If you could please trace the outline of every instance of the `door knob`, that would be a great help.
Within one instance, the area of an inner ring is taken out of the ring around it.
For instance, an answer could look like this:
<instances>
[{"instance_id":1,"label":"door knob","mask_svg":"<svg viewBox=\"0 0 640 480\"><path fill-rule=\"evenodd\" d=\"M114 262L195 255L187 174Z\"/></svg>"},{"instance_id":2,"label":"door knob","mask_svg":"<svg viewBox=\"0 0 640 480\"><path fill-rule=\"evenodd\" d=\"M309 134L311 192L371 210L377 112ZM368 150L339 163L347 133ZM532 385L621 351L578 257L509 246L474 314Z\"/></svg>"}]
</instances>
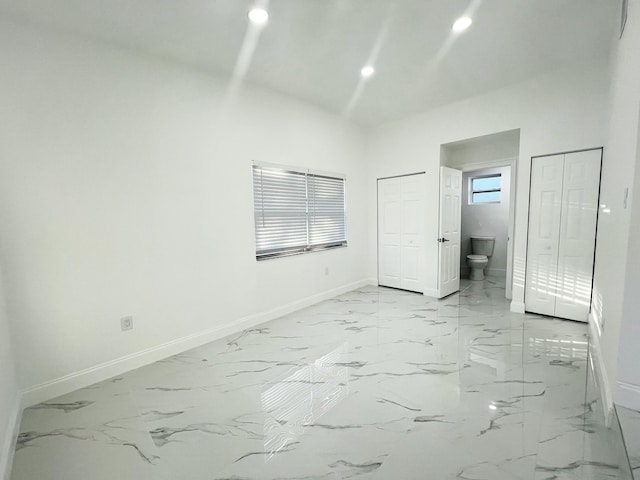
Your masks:
<instances>
[{"instance_id":1,"label":"door knob","mask_svg":"<svg viewBox=\"0 0 640 480\"><path fill-rule=\"evenodd\" d=\"M441 243L442 243L450 241L451 240L444 238L446 237L441 237L443 238L438 238L438 242Z\"/></svg>"}]
</instances>

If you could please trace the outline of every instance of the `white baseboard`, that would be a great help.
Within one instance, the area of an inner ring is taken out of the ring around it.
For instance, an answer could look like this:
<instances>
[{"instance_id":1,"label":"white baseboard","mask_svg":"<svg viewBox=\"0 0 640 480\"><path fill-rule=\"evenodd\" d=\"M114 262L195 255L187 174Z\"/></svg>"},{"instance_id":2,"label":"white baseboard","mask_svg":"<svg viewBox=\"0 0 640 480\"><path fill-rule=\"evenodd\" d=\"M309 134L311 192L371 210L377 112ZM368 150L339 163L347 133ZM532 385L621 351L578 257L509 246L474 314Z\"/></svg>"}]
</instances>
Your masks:
<instances>
[{"instance_id":1,"label":"white baseboard","mask_svg":"<svg viewBox=\"0 0 640 480\"><path fill-rule=\"evenodd\" d=\"M0 479L9 480L11 473L14 453L22 416L22 406L20 400L20 396L16 395L13 406L12 406L7 427L4 438L0 438L2 449L0 452Z\"/></svg>"},{"instance_id":2,"label":"white baseboard","mask_svg":"<svg viewBox=\"0 0 640 480\"><path fill-rule=\"evenodd\" d=\"M238 319L232 322L190 335L128 355L39 384L22 391L22 405L26 408L71 392L149 364L200 346L280 317L322 301L370 284L370 279L365 279L319 293L268 311L262 312Z\"/></svg>"},{"instance_id":3,"label":"white baseboard","mask_svg":"<svg viewBox=\"0 0 640 480\"><path fill-rule=\"evenodd\" d=\"M365 285L378 286L378 279L375 277L372 277L365 279Z\"/></svg>"},{"instance_id":4,"label":"white baseboard","mask_svg":"<svg viewBox=\"0 0 640 480\"><path fill-rule=\"evenodd\" d=\"M610 386L608 376L602 355L600 340L600 334L596 320L590 312L588 319L590 336L590 356L592 360L592 364L596 374L596 378L600 392L605 418L605 422L608 427L612 417L614 405L613 402L613 397Z\"/></svg>"},{"instance_id":5,"label":"white baseboard","mask_svg":"<svg viewBox=\"0 0 640 480\"><path fill-rule=\"evenodd\" d=\"M424 289L423 295L428 297L439 298L439 293L437 289Z\"/></svg>"},{"instance_id":6,"label":"white baseboard","mask_svg":"<svg viewBox=\"0 0 640 480\"><path fill-rule=\"evenodd\" d=\"M512 301L510 304L510 311L516 313L525 313L525 304L524 302L520 302Z\"/></svg>"},{"instance_id":7,"label":"white baseboard","mask_svg":"<svg viewBox=\"0 0 640 480\"><path fill-rule=\"evenodd\" d=\"M640 411L640 386L635 385L624 382L618 381L616 383L616 404L633 410Z\"/></svg>"},{"instance_id":8,"label":"white baseboard","mask_svg":"<svg viewBox=\"0 0 640 480\"><path fill-rule=\"evenodd\" d=\"M506 271L505 269L491 268L486 268L485 270L485 274L486 276L497 277L506 277Z\"/></svg>"},{"instance_id":9,"label":"white baseboard","mask_svg":"<svg viewBox=\"0 0 640 480\"><path fill-rule=\"evenodd\" d=\"M486 267L484 271L485 276L498 277L506 277L506 269L492 268ZM460 278L469 278L470 274L470 268L461 268L460 273Z\"/></svg>"}]
</instances>

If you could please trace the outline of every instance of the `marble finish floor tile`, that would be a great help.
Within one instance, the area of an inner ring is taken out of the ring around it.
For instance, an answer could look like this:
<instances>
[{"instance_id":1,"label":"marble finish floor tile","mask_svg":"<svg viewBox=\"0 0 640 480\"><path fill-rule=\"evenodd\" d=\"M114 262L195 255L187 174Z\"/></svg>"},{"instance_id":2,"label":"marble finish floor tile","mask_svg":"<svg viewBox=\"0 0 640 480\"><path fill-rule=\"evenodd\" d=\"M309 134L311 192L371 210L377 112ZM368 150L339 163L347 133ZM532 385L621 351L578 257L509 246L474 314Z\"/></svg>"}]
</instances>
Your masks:
<instances>
[{"instance_id":1,"label":"marble finish floor tile","mask_svg":"<svg viewBox=\"0 0 640 480\"><path fill-rule=\"evenodd\" d=\"M640 480L640 412L616 405L616 410L627 451L628 457L634 480Z\"/></svg>"},{"instance_id":2,"label":"marble finish floor tile","mask_svg":"<svg viewBox=\"0 0 640 480\"><path fill-rule=\"evenodd\" d=\"M498 480L607 479L624 478L620 433L604 427L599 395L590 367L589 339L586 325L533 315L511 313L502 286L490 279L480 282L463 281L461 292L441 300L387 288L365 287L229 337L25 410L11 480L112 479L250 480L429 479Z\"/></svg>"}]
</instances>

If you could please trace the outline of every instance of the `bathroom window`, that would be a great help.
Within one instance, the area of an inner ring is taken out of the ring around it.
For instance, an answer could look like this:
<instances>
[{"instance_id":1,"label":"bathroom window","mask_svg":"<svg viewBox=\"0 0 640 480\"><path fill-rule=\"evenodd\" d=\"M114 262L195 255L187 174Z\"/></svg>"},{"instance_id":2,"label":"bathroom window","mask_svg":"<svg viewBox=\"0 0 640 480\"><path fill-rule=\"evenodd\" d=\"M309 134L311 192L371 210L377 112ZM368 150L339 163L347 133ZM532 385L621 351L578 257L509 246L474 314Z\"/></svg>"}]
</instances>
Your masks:
<instances>
[{"instance_id":1,"label":"bathroom window","mask_svg":"<svg viewBox=\"0 0 640 480\"><path fill-rule=\"evenodd\" d=\"M500 203L501 193L501 174L494 175L475 177L470 177L470 204Z\"/></svg>"},{"instance_id":2,"label":"bathroom window","mask_svg":"<svg viewBox=\"0 0 640 480\"><path fill-rule=\"evenodd\" d=\"M257 260L261 260L340 247L347 245L346 230L345 187L346 179L341 174L329 174L282 166L253 164L254 211Z\"/></svg>"}]
</instances>

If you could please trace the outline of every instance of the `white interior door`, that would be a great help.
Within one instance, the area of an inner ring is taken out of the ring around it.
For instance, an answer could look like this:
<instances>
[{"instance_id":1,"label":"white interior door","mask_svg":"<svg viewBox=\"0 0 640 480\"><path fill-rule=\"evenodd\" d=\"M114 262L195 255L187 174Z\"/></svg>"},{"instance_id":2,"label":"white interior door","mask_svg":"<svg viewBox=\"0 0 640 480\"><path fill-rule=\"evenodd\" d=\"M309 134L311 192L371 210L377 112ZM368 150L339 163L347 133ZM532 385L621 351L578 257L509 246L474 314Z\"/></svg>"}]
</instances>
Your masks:
<instances>
[{"instance_id":1,"label":"white interior door","mask_svg":"<svg viewBox=\"0 0 640 480\"><path fill-rule=\"evenodd\" d=\"M564 163L564 154L532 159L529 222L527 257L525 302L527 311L555 316L555 299L557 295L557 280L560 222L562 199Z\"/></svg>"},{"instance_id":2,"label":"white interior door","mask_svg":"<svg viewBox=\"0 0 640 480\"><path fill-rule=\"evenodd\" d=\"M601 149L565 154L558 262L558 292L555 316L575 320L587 322L590 309L598 202L600 177Z\"/></svg>"},{"instance_id":3,"label":"white interior door","mask_svg":"<svg viewBox=\"0 0 640 480\"><path fill-rule=\"evenodd\" d=\"M438 297L441 298L458 291L460 286L460 260L461 204L462 171L440 166L440 194L439 217L439 260L438 283Z\"/></svg>"},{"instance_id":4,"label":"white interior door","mask_svg":"<svg viewBox=\"0 0 640 480\"><path fill-rule=\"evenodd\" d=\"M378 285L404 289L422 293L424 289L424 247L426 215L424 202L425 184L425 174L419 174L378 180Z\"/></svg>"},{"instance_id":5,"label":"white interior door","mask_svg":"<svg viewBox=\"0 0 640 480\"><path fill-rule=\"evenodd\" d=\"M402 201L401 178L378 179L378 279L379 285L397 288L401 288L401 237Z\"/></svg>"},{"instance_id":6,"label":"white interior door","mask_svg":"<svg viewBox=\"0 0 640 480\"><path fill-rule=\"evenodd\" d=\"M532 159L532 168L525 298L526 311L586 322L590 308L600 174L601 149L557 155Z\"/></svg>"}]
</instances>

